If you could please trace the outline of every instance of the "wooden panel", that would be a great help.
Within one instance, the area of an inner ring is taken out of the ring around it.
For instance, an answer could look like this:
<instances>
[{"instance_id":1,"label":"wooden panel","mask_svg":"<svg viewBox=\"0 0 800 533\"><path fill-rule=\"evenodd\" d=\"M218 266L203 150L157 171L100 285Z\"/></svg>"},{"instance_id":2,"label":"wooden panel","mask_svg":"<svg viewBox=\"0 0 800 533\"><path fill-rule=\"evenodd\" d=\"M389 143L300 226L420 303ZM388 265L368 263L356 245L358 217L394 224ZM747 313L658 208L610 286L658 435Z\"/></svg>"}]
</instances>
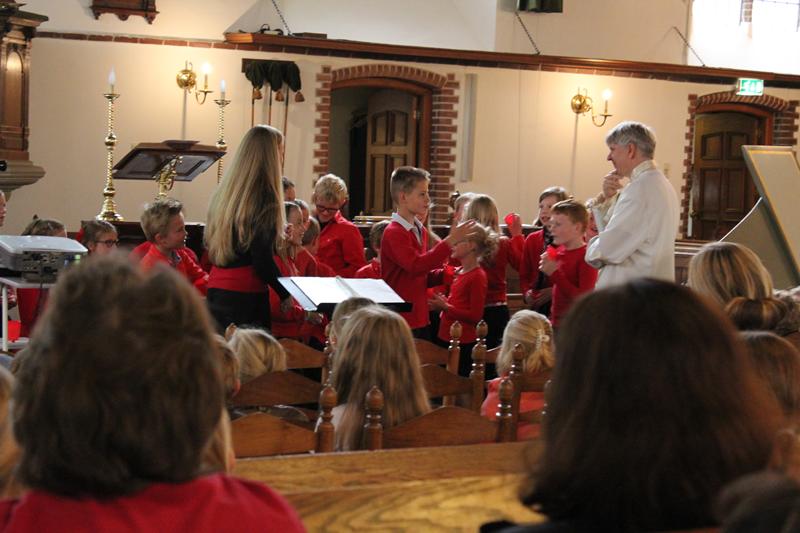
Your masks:
<instances>
[{"instance_id":1,"label":"wooden panel","mask_svg":"<svg viewBox=\"0 0 800 533\"><path fill-rule=\"evenodd\" d=\"M23 127L23 118L22 114L23 106L23 61L18 51L10 47L6 59L6 70L4 82L3 115L3 126Z\"/></svg>"},{"instance_id":2,"label":"wooden panel","mask_svg":"<svg viewBox=\"0 0 800 533\"><path fill-rule=\"evenodd\" d=\"M387 143L387 138L388 122L389 116L387 112L383 112L375 115L372 118L371 139L371 143L376 146L385 146Z\"/></svg>"},{"instance_id":3,"label":"wooden panel","mask_svg":"<svg viewBox=\"0 0 800 533\"><path fill-rule=\"evenodd\" d=\"M405 146L408 141L408 127L409 117L408 113L397 111L391 112L391 124L390 135L387 143L396 146Z\"/></svg>"},{"instance_id":4,"label":"wooden panel","mask_svg":"<svg viewBox=\"0 0 800 533\"><path fill-rule=\"evenodd\" d=\"M748 135L743 133L734 132L727 135L727 144L728 146L726 155L726 159L733 160L743 160L743 154L741 148L743 145L752 144L752 142Z\"/></svg>"},{"instance_id":5,"label":"wooden panel","mask_svg":"<svg viewBox=\"0 0 800 533\"><path fill-rule=\"evenodd\" d=\"M744 214L745 208L745 196L746 180L749 180L746 170L742 169L731 169L727 171L725 182L726 187L724 209L726 215L732 216L736 217L735 221L740 220Z\"/></svg>"},{"instance_id":6,"label":"wooden panel","mask_svg":"<svg viewBox=\"0 0 800 533\"><path fill-rule=\"evenodd\" d=\"M722 158L722 133L716 133L711 135L706 135L702 137L701 146L701 158L704 160L718 160Z\"/></svg>"},{"instance_id":7,"label":"wooden panel","mask_svg":"<svg viewBox=\"0 0 800 533\"><path fill-rule=\"evenodd\" d=\"M702 194L703 205L709 210L715 210L719 208L720 204L721 171L717 169L709 169L702 172L700 176L702 185L703 185Z\"/></svg>"}]
</instances>

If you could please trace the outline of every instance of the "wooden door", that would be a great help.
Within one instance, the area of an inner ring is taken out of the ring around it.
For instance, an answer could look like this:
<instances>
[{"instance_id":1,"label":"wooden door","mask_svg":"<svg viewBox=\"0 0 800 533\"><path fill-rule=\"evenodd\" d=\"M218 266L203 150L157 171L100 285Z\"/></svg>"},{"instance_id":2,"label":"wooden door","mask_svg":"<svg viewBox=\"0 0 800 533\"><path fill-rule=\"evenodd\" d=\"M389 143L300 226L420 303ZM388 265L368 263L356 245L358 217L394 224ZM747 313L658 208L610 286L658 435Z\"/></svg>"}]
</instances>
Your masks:
<instances>
[{"instance_id":1,"label":"wooden door","mask_svg":"<svg viewBox=\"0 0 800 533\"><path fill-rule=\"evenodd\" d=\"M692 209L692 238L704 240L717 240L730 231L750 210L758 199L758 194L746 167L741 149L742 145L764 143L764 120L756 116L733 112L697 114L694 153L695 184L693 188Z\"/></svg>"},{"instance_id":2,"label":"wooden door","mask_svg":"<svg viewBox=\"0 0 800 533\"><path fill-rule=\"evenodd\" d=\"M394 169L400 166L417 164L417 132L419 102L415 95L392 89L383 89L372 94L368 102L365 201L364 212L368 215L379 215L390 214L393 209L389 186L390 176Z\"/></svg>"}]
</instances>

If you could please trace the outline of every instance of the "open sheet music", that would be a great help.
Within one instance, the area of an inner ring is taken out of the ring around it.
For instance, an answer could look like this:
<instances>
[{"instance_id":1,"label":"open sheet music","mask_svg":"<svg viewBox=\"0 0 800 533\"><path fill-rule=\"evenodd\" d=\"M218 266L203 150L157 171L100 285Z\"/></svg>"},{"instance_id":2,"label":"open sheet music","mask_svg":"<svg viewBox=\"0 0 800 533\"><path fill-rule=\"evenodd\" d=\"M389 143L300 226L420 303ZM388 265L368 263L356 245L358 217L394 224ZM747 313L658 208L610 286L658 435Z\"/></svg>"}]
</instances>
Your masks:
<instances>
[{"instance_id":1,"label":"open sheet music","mask_svg":"<svg viewBox=\"0 0 800 533\"><path fill-rule=\"evenodd\" d=\"M406 302L399 296L381 279L347 279L338 277L280 277L279 281L306 311L315 311L330 312L340 302L352 297L365 297L398 311L407 311L411 309L411 304Z\"/></svg>"}]
</instances>

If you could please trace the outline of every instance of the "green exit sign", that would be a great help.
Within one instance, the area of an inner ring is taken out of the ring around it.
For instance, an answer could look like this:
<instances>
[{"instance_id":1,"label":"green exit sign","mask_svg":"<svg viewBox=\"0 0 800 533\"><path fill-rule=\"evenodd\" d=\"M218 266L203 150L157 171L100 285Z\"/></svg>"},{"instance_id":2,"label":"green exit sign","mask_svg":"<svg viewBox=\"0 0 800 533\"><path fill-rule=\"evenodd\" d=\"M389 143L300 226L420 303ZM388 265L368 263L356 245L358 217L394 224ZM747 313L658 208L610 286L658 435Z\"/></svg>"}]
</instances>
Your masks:
<instances>
[{"instance_id":1,"label":"green exit sign","mask_svg":"<svg viewBox=\"0 0 800 533\"><path fill-rule=\"evenodd\" d=\"M763 95L764 87L764 81L760 79L743 78L739 78L737 82L737 88L736 95L758 96Z\"/></svg>"}]
</instances>

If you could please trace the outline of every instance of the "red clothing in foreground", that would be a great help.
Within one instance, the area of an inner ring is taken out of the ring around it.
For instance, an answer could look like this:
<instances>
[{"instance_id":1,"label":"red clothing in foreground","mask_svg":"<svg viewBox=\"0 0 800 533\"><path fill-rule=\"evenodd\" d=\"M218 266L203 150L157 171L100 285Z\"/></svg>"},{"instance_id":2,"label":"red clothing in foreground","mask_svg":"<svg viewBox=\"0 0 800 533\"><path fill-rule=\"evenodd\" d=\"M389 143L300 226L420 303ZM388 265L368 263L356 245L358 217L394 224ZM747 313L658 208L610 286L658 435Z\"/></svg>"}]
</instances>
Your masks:
<instances>
[{"instance_id":1,"label":"red clothing in foreground","mask_svg":"<svg viewBox=\"0 0 800 533\"><path fill-rule=\"evenodd\" d=\"M507 303L507 295L506 268L509 263L515 270L519 271L520 267L524 243L524 239L521 235L512 239L502 236L499 240L499 244L497 252L491 261L486 263L480 263L487 275L488 281L488 289L486 299L486 305L492 304Z\"/></svg>"},{"instance_id":2,"label":"red clothing in foreground","mask_svg":"<svg viewBox=\"0 0 800 533\"><path fill-rule=\"evenodd\" d=\"M539 230L528 235L524 243L523 252L519 269L520 291L523 295L530 290L537 291L536 285L538 281L540 273L538 266L540 261L540 257L544 250L544 230ZM552 286L550 280L545 274L543 286L538 289Z\"/></svg>"},{"instance_id":3,"label":"red clothing in foreground","mask_svg":"<svg viewBox=\"0 0 800 533\"><path fill-rule=\"evenodd\" d=\"M358 270L355 274L355 278L362 278L381 279L381 266L380 262L376 259L372 259L368 264Z\"/></svg>"},{"instance_id":4,"label":"red clothing in foreground","mask_svg":"<svg viewBox=\"0 0 800 533\"><path fill-rule=\"evenodd\" d=\"M206 296L208 285L208 274L199 265L194 258L196 255L184 247L173 251L174 257L169 257L160 252L157 246L151 246L139 263L141 268L145 271L149 271L158 263L166 263L173 267L190 281L198 290L202 295Z\"/></svg>"},{"instance_id":5,"label":"red clothing in foreground","mask_svg":"<svg viewBox=\"0 0 800 533\"><path fill-rule=\"evenodd\" d=\"M393 221L386 228L383 235L380 254L382 277L391 288L405 301L412 303L412 311L401 314L406 320L411 328L415 329L427 326L429 322L427 298L428 275L432 270L441 268L451 249L444 239L429 251L425 252L424 243L420 243L413 232L404 228L400 223ZM483 304L481 303L481 315Z\"/></svg>"},{"instance_id":6,"label":"red clothing in foreground","mask_svg":"<svg viewBox=\"0 0 800 533\"><path fill-rule=\"evenodd\" d=\"M22 288L16 290L17 303L21 326L20 331L20 336L25 337L30 337L38 318L42 315L46 307L49 289L45 289Z\"/></svg>"},{"instance_id":7,"label":"red clothing in foreground","mask_svg":"<svg viewBox=\"0 0 800 533\"><path fill-rule=\"evenodd\" d=\"M261 532L266 531L301 532L306 531L293 508L276 492L261 484L222 475L211 475L180 484L156 483L133 495L102 500L94 499L72 499L33 489L18 500L7 500L0 502L0 531L7 533L37 531L67 531L72 533L93 532L189 532L193 533L212 532Z\"/></svg>"},{"instance_id":8,"label":"red clothing in foreground","mask_svg":"<svg viewBox=\"0 0 800 533\"><path fill-rule=\"evenodd\" d=\"M483 316L488 284L487 276L481 267L477 267L465 273L457 273L452 285L448 299L449 308L441 312L438 336L441 340L450 341L450 328L455 321L459 321L462 326L461 344L476 342L476 326Z\"/></svg>"},{"instance_id":9,"label":"red clothing in foreground","mask_svg":"<svg viewBox=\"0 0 800 533\"><path fill-rule=\"evenodd\" d=\"M330 267L339 275L345 278L352 278L357 270L366 264L364 253L364 241L357 227L338 212L333 219L325 225L320 234L319 248L317 254L318 259Z\"/></svg>"},{"instance_id":10,"label":"red clothing in foreground","mask_svg":"<svg viewBox=\"0 0 800 533\"><path fill-rule=\"evenodd\" d=\"M487 395L481 407L481 415L495 422L499 401L499 388L502 378L495 378L487 383ZM532 411L541 411L544 406L545 400L543 392L523 392L520 397L520 413ZM521 421L518 423L517 436L517 440L523 440L536 438L540 435L541 425Z\"/></svg>"},{"instance_id":11,"label":"red clothing in foreground","mask_svg":"<svg viewBox=\"0 0 800 533\"><path fill-rule=\"evenodd\" d=\"M570 306L581 294L591 291L595 286L598 275L598 270L592 267L585 262L586 245L572 250L567 250L562 246L558 248L556 259L559 263L559 267L550 276L553 286L552 299L551 324L556 327L566 314Z\"/></svg>"}]
</instances>

